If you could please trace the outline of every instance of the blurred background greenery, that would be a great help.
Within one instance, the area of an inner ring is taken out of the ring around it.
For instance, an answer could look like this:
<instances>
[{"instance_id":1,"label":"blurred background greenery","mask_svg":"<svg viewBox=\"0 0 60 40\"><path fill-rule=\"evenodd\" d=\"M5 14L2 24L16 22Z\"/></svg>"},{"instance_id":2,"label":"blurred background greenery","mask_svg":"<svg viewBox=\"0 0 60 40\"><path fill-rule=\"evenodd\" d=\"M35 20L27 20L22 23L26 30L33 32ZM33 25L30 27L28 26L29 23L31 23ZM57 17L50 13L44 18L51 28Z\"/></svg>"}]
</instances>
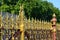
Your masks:
<instances>
[{"instance_id":1,"label":"blurred background greenery","mask_svg":"<svg viewBox=\"0 0 60 40\"><path fill-rule=\"evenodd\" d=\"M46 20L50 21L52 17L52 14L55 13L56 13L57 17L57 22L60 23L60 10L58 8L54 7L55 6L51 3L47 1L39 0L0 0L0 12L2 9L3 12L7 12L15 14L17 14L18 16L21 4L24 4L24 9L25 15L28 19L29 17L32 18L32 17L37 19Z\"/></svg>"}]
</instances>

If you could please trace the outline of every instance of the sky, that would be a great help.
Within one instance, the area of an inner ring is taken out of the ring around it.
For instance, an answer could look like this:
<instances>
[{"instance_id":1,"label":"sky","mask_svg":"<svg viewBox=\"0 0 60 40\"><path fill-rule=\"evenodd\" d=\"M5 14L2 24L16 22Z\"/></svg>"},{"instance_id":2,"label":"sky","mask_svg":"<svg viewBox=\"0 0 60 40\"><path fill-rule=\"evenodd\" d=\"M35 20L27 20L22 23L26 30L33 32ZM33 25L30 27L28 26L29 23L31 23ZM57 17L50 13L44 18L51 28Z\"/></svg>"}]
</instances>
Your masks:
<instances>
[{"instance_id":1,"label":"sky","mask_svg":"<svg viewBox=\"0 0 60 40\"><path fill-rule=\"evenodd\" d=\"M60 9L60 0L46 0L49 2L53 3L54 6Z\"/></svg>"}]
</instances>

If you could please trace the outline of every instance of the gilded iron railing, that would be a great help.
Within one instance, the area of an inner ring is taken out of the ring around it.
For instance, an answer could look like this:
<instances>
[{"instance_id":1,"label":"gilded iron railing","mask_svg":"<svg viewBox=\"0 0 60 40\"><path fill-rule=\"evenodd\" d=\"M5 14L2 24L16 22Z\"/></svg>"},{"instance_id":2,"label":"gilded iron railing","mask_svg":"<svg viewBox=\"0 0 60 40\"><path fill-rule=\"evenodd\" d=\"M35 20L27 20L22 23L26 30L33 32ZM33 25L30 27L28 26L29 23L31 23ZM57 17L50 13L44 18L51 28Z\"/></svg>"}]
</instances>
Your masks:
<instances>
[{"instance_id":1,"label":"gilded iron railing","mask_svg":"<svg viewBox=\"0 0 60 40\"><path fill-rule=\"evenodd\" d=\"M32 18L32 19L30 20L30 18L28 19L24 16L24 11L23 11L23 8L22 8L23 6L20 9L19 15L16 15L14 16L14 14L11 14L11 16L9 16L9 13L6 13L5 16L2 15L3 13L2 12L0 13L0 38L1 38L1 40L3 39L3 40L24 40L24 36L25 36L25 40L52 40L52 37L51 37L52 34L51 34L52 32L51 32L52 24L50 23L51 22L45 21L46 20L42 21L42 20L37 20L36 18L35 19ZM60 34L60 33L59 33L60 31L59 32L57 31L57 40L60 40L59 38L59 35L58 34ZM57 28L59 30L60 26L59 24L57 24ZM24 34L26 34L24 35Z\"/></svg>"}]
</instances>

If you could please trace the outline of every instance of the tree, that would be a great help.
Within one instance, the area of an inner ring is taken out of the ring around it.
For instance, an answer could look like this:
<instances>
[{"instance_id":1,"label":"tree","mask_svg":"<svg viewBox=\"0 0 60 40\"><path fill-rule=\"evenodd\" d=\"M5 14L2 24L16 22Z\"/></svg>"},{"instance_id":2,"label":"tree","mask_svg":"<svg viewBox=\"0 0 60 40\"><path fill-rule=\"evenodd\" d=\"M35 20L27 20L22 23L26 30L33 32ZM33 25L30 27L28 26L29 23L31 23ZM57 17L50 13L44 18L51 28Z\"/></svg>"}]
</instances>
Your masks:
<instances>
[{"instance_id":1,"label":"tree","mask_svg":"<svg viewBox=\"0 0 60 40\"><path fill-rule=\"evenodd\" d=\"M55 6L51 3L46 1L40 0L0 0L0 9L4 12L8 12L16 14L19 14L19 12L21 4L25 5L24 6L25 15L28 19L30 16L30 18L34 17L33 18L44 20L49 20L50 21L52 17L52 14L55 13L56 13L58 22L60 22L60 18L59 20L60 14L59 15L60 11L58 8L54 7Z\"/></svg>"}]
</instances>

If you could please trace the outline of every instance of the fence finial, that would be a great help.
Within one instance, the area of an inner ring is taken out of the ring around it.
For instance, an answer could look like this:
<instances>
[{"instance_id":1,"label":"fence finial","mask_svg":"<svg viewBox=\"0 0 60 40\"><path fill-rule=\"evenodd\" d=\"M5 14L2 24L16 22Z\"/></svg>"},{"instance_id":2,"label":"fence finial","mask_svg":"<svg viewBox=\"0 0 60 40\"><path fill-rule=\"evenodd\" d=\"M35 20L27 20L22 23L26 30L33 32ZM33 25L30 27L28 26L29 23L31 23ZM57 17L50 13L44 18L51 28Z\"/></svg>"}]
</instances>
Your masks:
<instances>
[{"instance_id":1,"label":"fence finial","mask_svg":"<svg viewBox=\"0 0 60 40\"><path fill-rule=\"evenodd\" d=\"M28 20L30 23L30 16Z\"/></svg>"},{"instance_id":2,"label":"fence finial","mask_svg":"<svg viewBox=\"0 0 60 40\"><path fill-rule=\"evenodd\" d=\"M22 4L20 7L19 15L23 14L24 13L20 13L23 12L24 9Z\"/></svg>"},{"instance_id":3,"label":"fence finial","mask_svg":"<svg viewBox=\"0 0 60 40\"><path fill-rule=\"evenodd\" d=\"M56 17L55 13L54 12L53 17Z\"/></svg>"}]
</instances>

